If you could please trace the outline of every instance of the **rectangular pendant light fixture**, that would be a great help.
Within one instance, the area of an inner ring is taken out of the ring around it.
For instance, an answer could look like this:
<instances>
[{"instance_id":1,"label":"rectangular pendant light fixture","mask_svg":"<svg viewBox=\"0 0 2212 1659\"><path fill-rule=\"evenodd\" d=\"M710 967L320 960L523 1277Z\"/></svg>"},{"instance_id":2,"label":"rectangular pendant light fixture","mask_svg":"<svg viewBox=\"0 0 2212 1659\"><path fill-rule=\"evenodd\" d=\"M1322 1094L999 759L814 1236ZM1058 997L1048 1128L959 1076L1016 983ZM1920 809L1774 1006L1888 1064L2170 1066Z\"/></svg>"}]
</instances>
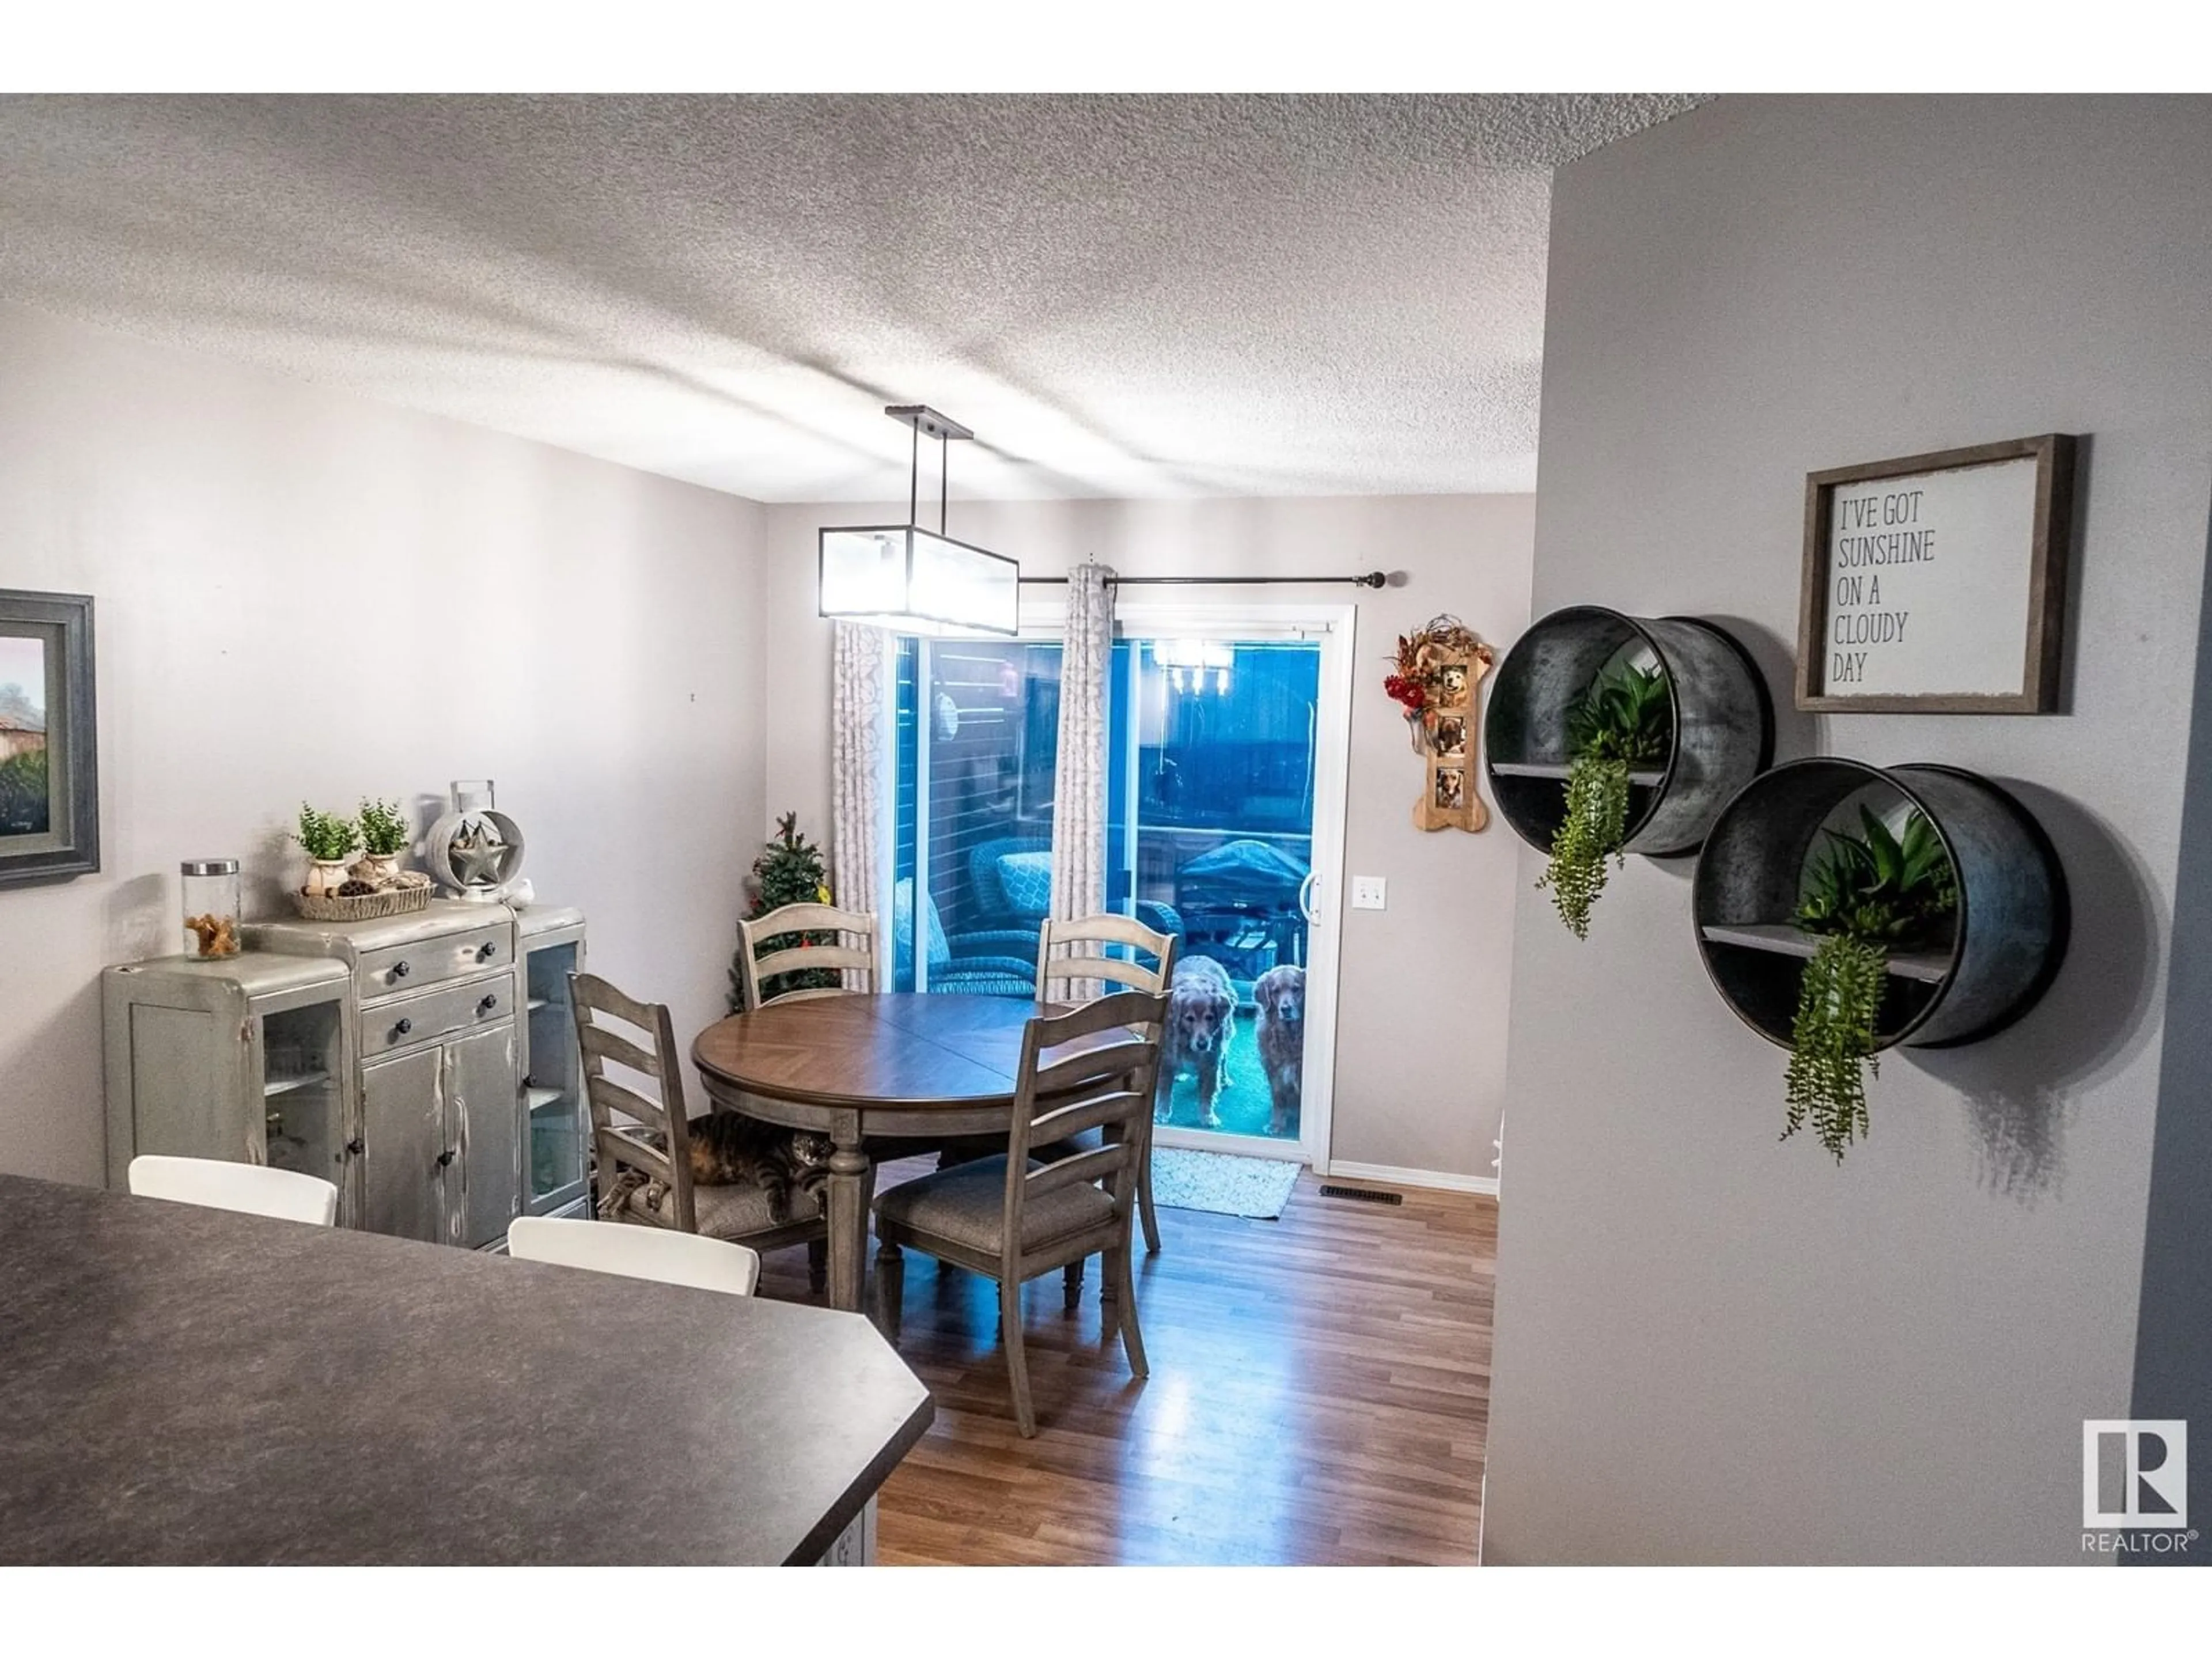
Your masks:
<instances>
[{"instance_id":1,"label":"rectangular pendant light fixture","mask_svg":"<svg viewBox=\"0 0 2212 1659\"><path fill-rule=\"evenodd\" d=\"M940 522L937 533L920 528L917 520L919 444L924 435L939 440L941 456L950 441L972 439L973 432L924 405L887 407L885 413L914 430L908 522L902 526L829 526L819 530L819 614L824 617L869 624L901 633L936 636L976 635L1014 635L1018 630L1018 562L944 535L945 496L941 471Z\"/></svg>"}]
</instances>

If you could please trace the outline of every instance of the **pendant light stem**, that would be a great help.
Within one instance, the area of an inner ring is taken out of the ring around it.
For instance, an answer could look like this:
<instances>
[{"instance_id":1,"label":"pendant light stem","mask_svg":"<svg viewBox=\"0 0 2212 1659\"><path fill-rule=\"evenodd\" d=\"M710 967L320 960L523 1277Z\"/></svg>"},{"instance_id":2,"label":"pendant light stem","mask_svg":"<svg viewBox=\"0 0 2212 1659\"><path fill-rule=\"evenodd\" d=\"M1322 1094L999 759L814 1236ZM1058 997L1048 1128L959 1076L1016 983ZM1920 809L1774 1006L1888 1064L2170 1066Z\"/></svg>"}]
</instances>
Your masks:
<instances>
[{"instance_id":1,"label":"pendant light stem","mask_svg":"<svg viewBox=\"0 0 2212 1659\"><path fill-rule=\"evenodd\" d=\"M946 534L946 509L949 495L949 441L940 437L940 514L939 536Z\"/></svg>"}]
</instances>

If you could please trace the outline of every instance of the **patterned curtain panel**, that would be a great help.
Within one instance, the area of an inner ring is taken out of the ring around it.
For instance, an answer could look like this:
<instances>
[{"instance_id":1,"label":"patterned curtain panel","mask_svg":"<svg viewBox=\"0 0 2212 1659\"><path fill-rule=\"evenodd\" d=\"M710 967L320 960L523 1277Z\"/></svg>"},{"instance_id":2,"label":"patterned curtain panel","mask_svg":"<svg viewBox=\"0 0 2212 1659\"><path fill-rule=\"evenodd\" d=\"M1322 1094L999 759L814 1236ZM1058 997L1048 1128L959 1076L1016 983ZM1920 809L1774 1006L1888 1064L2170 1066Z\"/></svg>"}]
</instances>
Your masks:
<instances>
[{"instance_id":1,"label":"patterned curtain panel","mask_svg":"<svg viewBox=\"0 0 2212 1659\"><path fill-rule=\"evenodd\" d=\"M882 917L881 864L887 836L883 784L888 745L887 689L891 680L895 636L880 629L842 622L836 623L833 653L832 811L830 865L836 904ZM860 973L848 969L844 975L847 989L862 989ZM877 963L883 985L889 985L888 963ZM890 929L878 925L878 941L889 939Z\"/></svg>"},{"instance_id":2,"label":"patterned curtain panel","mask_svg":"<svg viewBox=\"0 0 2212 1659\"><path fill-rule=\"evenodd\" d=\"M1057 760L1053 811L1051 857L1051 915L1062 920L1097 914L1104 909L1108 763L1107 729L1113 632L1111 568L1087 562L1070 574L1060 693ZM1097 996L1103 988L1097 981L1076 981L1071 988L1078 997Z\"/></svg>"}]
</instances>

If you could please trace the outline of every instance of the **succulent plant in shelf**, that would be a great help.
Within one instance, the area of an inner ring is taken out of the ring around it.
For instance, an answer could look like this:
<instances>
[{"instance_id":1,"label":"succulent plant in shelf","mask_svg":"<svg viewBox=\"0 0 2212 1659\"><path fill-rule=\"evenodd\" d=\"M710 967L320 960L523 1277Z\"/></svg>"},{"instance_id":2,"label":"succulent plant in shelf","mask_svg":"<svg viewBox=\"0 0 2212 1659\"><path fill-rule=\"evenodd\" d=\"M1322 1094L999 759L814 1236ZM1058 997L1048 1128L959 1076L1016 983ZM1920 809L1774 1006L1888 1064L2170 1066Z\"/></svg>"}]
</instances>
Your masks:
<instances>
[{"instance_id":1,"label":"succulent plant in shelf","mask_svg":"<svg viewBox=\"0 0 2212 1659\"><path fill-rule=\"evenodd\" d=\"M1847 1146L1869 1132L1863 1079L1878 1072L1875 1030L1893 948L1931 941L1944 933L1957 911L1956 878L1948 853L1926 816L1915 808L1895 835L1881 817L1862 804L1860 834L1826 830L1827 845L1808 871L1795 921L1822 938L1802 974L1787 1074L1786 1139L1809 1124L1825 1148L1840 1163Z\"/></svg>"},{"instance_id":2,"label":"succulent plant in shelf","mask_svg":"<svg viewBox=\"0 0 2212 1659\"><path fill-rule=\"evenodd\" d=\"M1561 920L1578 939L1587 939L1590 910L1607 883L1607 859L1623 865L1632 768L1662 762L1673 741L1671 700L1665 671L1624 662L1601 669L1568 714L1567 731L1570 760L1565 814L1554 835L1547 869L1537 885L1550 891Z\"/></svg>"}]
</instances>

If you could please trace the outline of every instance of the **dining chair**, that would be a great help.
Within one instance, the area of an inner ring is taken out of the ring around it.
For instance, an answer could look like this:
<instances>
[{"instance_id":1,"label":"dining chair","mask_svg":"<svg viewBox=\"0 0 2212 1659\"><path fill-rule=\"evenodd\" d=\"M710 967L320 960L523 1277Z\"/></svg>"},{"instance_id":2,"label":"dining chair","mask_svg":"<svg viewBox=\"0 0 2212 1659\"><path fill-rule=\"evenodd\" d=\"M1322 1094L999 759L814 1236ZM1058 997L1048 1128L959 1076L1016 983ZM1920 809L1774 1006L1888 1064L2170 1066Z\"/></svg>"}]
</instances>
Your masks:
<instances>
[{"instance_id":1,"label":"dining chair","mask_svg":"<svg viewBox=\"0 0 2212 1659\"><path fill-rule=\"evenodd\" d=\"M131 1194L270 1217L325 1228L333 1225L338 1197L337 1187L325 1179L286 1170L220 1160L149 1154L134 1157L126 1170L127 1185Z\"/></svg>"},{"instance_id":2,"label":"dining chair","mask_svg":"<svg viewBox=\"0 0 2212 1659\"><path fill-rule=\"evenodd\" d=\"M1167 1004L1164 995L1131 991L1104 997L1062 1014L1033 1018L1025 1030L1007 1153L957 1165L891 1188L874 1201L878 1238L994 1279L999 1285L1001 1329L1018 1426L1025 1437L1036 1432L1024 1346L1020 1290L1025 1281L1095 1254L1104 1255L1106 1279L1116 1288L1117 1327L1131 1372L1140 1379L1149 1374L1137 1316L1130 1261L1138 1159L1152 1105ZM1030 1151L1094 1128L1102 1131L1102 1143L1052 1164L1034 1159ZM893 1257L885 1289L896 1319L899 1270Z\"/></svg>"},{"instance_id":3,"label":"dining chair","mask_svg":"<svg viewBox=\"0 0 2212 1659\"><path fill-rule=\"evenodd\" d=\"M515 1258L741 1296L750 1296L757 1282L761 1259L752 1249L723 1240L680 1232L653 1231L580 1218L526 1216L515 1218L507 1232L508 1255Z\"/></svg>"},{"instance_id":4,"label":"dining chair","mask_svg":"<svg viewBox=\"0 0 2212 1659\"><path fill-rule=\"evenodd\" d=\"M680 1060L667 1006L639 1002L597 975L570 974L571 1006L581 1055L598 1176L598 1214L601 1222L637 1224L767 1249L799 1242L809 1243L811 1274L818 1291L827 1271L827 1225L817 1195L793 1190L789 1214L779 1221L766 1190L754 1183L698 1185L693 1180ZM637 1075L657 1099L606 1075L610 1064Z\"/></svg>"},{"instance_id":5,"label":"dining chair","mask_svg":"<svg viewBox=\"0 0 2212 1659\"><path fill-rule=\"evenodd\" d=\"M1040 1005L1055 1002L1054 984L1073 994L1081 981L1103 981L1151 994L1166 994L1171 983L1181 939L1174 934L1158 932L1131 918L1111 913L1046 921L1041 932L1036 977ZM1158 1254L1161 1245L1152 1186L1152 1117L1146 1116L1137 1169L1139 1216L1148 1254ZM1151 968L1133 957L1082 952L1080 947L1091 945L1117 945L1147 953L1154 961ZM1069 1267L1070 1306L1079 1293L1083 1265L1079 1261ZM1057 1149L1044 1149L1036 1155L1050 1158Z\"/></svg>"},{"instance_id":6,"label":"dining chair","mask_svg":"<svg viewBox=\"0 0 2212 1659\"><path fill-rule=\"evenodd\" d=\"M738 921L743 991L747 1011L800 1000L836 995L860 988L852 981L860 978L869 991L880 988L877 966L879 957L878 925L876 915L815 902L785 905L760 917ZM815 969L839 970L840 984L787 990L763 999L762 986L783 975ZM761 954L765 942L800 935L801 943ZM832 943L805 942L805 934L831 933Z\"/></svg>"}]
</instances>

